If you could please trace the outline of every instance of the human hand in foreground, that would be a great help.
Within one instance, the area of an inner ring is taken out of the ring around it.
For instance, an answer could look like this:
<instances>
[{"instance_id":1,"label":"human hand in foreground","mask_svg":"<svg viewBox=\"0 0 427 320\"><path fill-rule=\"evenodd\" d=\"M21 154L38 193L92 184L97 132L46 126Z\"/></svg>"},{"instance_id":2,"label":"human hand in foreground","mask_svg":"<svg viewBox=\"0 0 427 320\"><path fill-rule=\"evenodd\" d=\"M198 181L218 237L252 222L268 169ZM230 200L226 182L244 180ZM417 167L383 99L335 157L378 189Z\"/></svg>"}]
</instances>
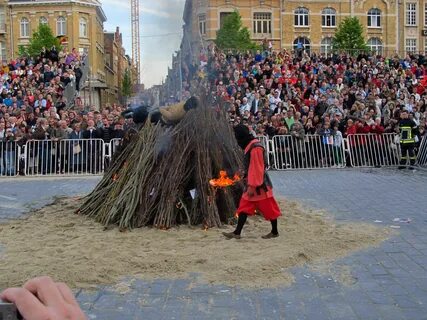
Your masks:
<instances>
[{"instance_id":1,"label":"human hand in foreground","mask_svg":"<svg viewBox=\"0 0 427 320\"><path fill-rule=\"evenodd\" d=\"M49 277L44 276L35 278L30 280L21 288L11 288L7 289L0 294L0 299L9 302L14 303L22 316L26 320L85 320L87 319L76 300L70 288L64 283L56 283Z\"/></svg>"}]
</instances>

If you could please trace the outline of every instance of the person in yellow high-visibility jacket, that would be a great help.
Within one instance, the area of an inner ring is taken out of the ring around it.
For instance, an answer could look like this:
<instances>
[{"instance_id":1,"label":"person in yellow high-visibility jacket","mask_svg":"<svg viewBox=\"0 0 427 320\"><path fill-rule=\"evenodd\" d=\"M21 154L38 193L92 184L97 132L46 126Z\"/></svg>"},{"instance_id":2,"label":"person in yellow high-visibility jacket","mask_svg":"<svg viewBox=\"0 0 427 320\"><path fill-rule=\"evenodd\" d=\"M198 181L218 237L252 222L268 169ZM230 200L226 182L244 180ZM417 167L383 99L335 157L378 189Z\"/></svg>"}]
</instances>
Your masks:
<instances>
[{"instance_id":1,"label":"person in yellow high-visibility jacket","mask_svg":"<svg viewBox=\"0 0 427 320\"><path fill-rule=\"evenodd\" d=\"M400 115L401 119L399 123L400 140L401 152L402 156L401 159L399 169L403 169L406 167L408 158L409 157L411 168L415 165L416 157L414 149L416 143L415 139L416 135L417 127L416 123L412 120L409 117L408 111L403 110Z\"/></svg>"}]
</instances>

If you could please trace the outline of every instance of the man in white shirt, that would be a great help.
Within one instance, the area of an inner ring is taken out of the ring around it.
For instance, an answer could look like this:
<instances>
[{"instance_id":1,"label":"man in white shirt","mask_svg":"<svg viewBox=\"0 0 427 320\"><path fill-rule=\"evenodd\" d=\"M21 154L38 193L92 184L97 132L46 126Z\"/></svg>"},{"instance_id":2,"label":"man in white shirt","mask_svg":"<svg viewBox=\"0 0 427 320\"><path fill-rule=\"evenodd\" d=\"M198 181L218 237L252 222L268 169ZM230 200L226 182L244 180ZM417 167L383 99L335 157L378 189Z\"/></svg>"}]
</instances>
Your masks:
<instances>
[{"instance_id":1,"label":"man in white shirt","mask_svg":"<svg viewBox=\"0 0 427 320\"><path fill-rule=\"evenodd\" d=\"M273 112L276 108L278 103L281 102L280 95L280 94L279 90L276 89L273 93L269 95L270 111L272 111Z\"/></svg>"},{"instance_id":2,"label":"man in white shirt","mask_svg":"<svg viewBox=\"0 0 427 320\"><path fill-rule=\"evenodd\" d=\"M246 97L245 96L242 100L242 104L239 108L240 114L242 114L242 116L245 112L246 111L250 112L251 108L251 107L248 102L248 98Z\"/></svg>"}]
</instances>

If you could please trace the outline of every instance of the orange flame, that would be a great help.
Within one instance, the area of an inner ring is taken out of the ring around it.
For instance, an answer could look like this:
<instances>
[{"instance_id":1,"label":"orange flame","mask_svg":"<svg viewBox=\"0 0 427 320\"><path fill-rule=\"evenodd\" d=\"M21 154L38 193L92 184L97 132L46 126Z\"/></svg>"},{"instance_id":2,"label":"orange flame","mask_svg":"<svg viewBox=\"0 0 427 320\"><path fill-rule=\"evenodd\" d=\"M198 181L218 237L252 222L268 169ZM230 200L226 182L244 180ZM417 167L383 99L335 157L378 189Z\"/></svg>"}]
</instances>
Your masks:
<instances>
[{"instance_id":1,"label":"orange flame","mask_svg":"<svg viewBox=\"0 0 427 320\"><path fill-rule=\"evenodd\" d=\"M209 182L212 187L221 188L223 188L231 186L235 184L236 182L240 181L240 176L236 173L233 178L228 177L228 176L226 172L227 171L221 170L219 174L219 178L217 179L211 179Z\"/></svg>"},{"instance_id":2,"label":"orange flame","mask_svg":"<svg viewBox=\"0 0 427 320\"><path fill-rule=\"evenodd\" d=\"M119 174L115 173L112 178L113 181L117 181L118 179L118 175Z\"/></svg>"}]
</instances>

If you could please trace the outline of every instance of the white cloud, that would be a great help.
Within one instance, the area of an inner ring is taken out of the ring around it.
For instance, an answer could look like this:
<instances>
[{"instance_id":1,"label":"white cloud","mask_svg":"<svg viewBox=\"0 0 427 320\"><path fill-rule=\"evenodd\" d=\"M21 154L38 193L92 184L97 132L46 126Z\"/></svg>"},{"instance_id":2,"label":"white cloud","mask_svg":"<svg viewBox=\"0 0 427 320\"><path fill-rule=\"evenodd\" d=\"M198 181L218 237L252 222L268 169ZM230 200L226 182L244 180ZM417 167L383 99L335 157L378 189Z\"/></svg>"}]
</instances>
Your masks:
<instances>
[{"instance_id":1,"label":"white cloud","mask_svg":"<svg viewBox=\"0 0 427 320\"><path fill-rule=\"evenodd\" d=\"M163 10L169 8L163 4L162 5L161 1L157 2L160 4L160 8L156 8L155 4L154 6L149 8L145 6L140 6L140 13L144 14L145 13L155 16L164 18L168 18L172 17L173 13L167 11ZM118 8L123 10L124 9L128 10L130 15L131 5L130 1L126 0L127 1L113 0L103 0L102 3L104 5L113 7Z\"/></svg>"},{"instance_id":2,"label":"white cloud","mask_svg":"<svg viewBox=\"0 0 427 320\"><path fill-rule=\"evenodd\" d=\"M168 66L170 67L172 54L179 49L183 22L182 19L185 0L158 0L149 2L149 6L140 7L141 60L142 58L141 75L146 88L159 83L166 78ZM131 41L130 0L103 0L102 3L108 19L104 29L115 32L116 26L120 26L120 30L123 35L123 41L127 54L131 55ZM146 37L153 35L165 35L161 37Z\"/></svg>"}]
</instances>

